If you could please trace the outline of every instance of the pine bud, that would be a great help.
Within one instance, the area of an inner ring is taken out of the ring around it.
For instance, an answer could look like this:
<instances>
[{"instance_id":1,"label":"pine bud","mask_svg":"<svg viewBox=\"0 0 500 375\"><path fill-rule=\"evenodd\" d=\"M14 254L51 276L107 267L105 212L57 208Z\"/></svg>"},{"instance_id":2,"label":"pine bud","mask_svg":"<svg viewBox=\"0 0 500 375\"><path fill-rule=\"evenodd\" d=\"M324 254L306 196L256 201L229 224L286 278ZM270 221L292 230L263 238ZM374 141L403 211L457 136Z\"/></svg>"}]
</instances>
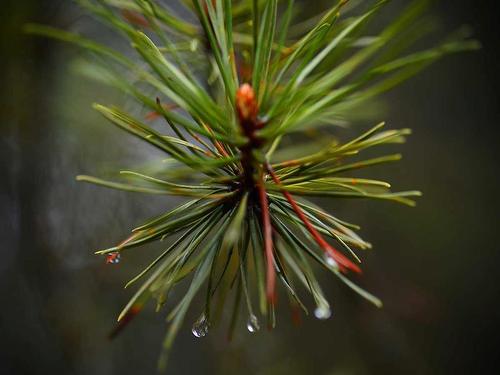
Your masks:
<instances>
[{"instance_id":1,"label":"pine bud","mask_svg":"<svg viewBox=\"0 0 500 375\"><path fill-rule=\"evenodd\" d=\"M246 83L239 87L236 94L236 107L239 119L242 124L250 122L255 123L257 118L258 111L258 107L257 102L255 97L255 93L251 85Z\"/></svg>"}]
</instances>

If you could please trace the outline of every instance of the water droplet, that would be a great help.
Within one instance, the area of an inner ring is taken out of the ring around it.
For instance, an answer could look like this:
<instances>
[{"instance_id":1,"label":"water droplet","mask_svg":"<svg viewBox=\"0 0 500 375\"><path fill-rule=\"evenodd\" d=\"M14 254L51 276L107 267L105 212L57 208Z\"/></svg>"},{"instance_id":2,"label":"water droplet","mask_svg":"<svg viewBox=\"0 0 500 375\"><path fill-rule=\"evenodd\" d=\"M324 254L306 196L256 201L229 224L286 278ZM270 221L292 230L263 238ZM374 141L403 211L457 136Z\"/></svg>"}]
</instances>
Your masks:
<instances>
[{"instance_id":1,"label":"water droplet","mask_svg":"<svg viewBox=\"0 0 500 375\"><path fill-rule=\"evenodd\" d=\"M205 314L202 314L198 320L193 324L192 328L192 332L194 336L198 338L207 336L208 331L209 327L209 323L207 319L206 318Z\"/></svg>"},{"instance_id":2,"label":"water droplet","mask_svg":"<svg viewBox=\"0 0 500 375\"><path fill-rule=\"evenodd\" d=\"M323 320L328 319L331 315L331 310L329 306L327 305L320 305L315 309L314 314L317 319Z\"/></svg>"},{"instance_id":3,"label":"water droplet","mask_svg":"<svg viewBox=\"0 0 500 375\"><path fill-rule=\"evenodd\" d=\"M324 259L328 266L333 269L337 269L339 268L338 264L328 253L324 253Z\"/></svg>"},{"instance_id":4,"label":"water droplet","mask_svg":"<svg viewBox=\"0 0 500 375\"><path fill-rule=\"evenodd\" d=\"M253 314L252 313L249 317L247 324L247 328L249 332L253 333L257 332L260 328L260 326L257 317Z\"/></svg>"},{"instance_id":5,"label":"water droplet","mask_svg":"<svg viewBox=\"0 0 500 375\"><path fill-rule=\"evenodd\" d=\"M106 255L106 264L116 264L120 262L120 258L121 256L119 252L113 252Z\"/></svg>"}]
</instances>

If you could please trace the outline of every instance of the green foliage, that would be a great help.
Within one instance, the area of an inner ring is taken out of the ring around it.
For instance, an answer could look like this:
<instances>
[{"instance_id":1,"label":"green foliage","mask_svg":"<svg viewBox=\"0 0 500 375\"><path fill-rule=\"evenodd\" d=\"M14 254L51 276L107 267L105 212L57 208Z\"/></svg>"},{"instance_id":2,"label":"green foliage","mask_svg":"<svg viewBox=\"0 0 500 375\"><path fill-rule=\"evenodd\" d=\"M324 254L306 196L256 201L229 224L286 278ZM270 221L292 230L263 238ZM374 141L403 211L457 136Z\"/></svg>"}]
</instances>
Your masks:
<instances>
[{"instance_id":1,"label":"green foliage","mask_svg":"<svg viewBox=\"0 0 500 375\"><path fill-rule=\"evenodd\" d=\"M233 290L235 295L234 312L230 330L235 328L242 297L248 314L248 329L254 333L259 327L257 312L266 317L270 328L275 324L275 276L293 305L309 312L299 292L309 291L316 306L315 316L326 319L330 314L329 306L311 266L311 260L336 275L342 282L378 307L382 305L379 300L350 281L345 275L349 271L359 272L357 251L372 247L355 233L357 226L344 222L308 201L305 197L367 198L389 200L413 206L417 191L392 192L387 181L353 178L351 171L401 159L399 154L366 159L357 157L367 148L404 141L410 130L383 130L383 122L349 142L324 141L325 134L331 134L332 124L349 121L349 113L362 113L369 100L397 85L445 55L478 48L478 43L463 33L457 33L431 49L408 53L409 46L425 36L431 28L422 16L428 2L416 1L375 36L363 35L364 26L383 9L388 1L376 1L361 13L342 0L321 15L301 23L295 22L296 6L292 0L246 1L183 1L197 23L180 18L167 6L152 0L79 0L81 5L128 40L137 57L129 57L129 51L118 51L76 34L39 25L28 25L27 31L76 44L93 55L92 64L85 69L92 76L124 92L150 111L144 118L137 118L119 108L95 104L94 108L113 124L167 154L169 158L153 173L147 170L121 171L114 182L88 176L78 176L78 180L138 193L179 195L191 198L175 209L150 220L132 231L132 235L120 244L97 252L113 258L149 242L171 238L173 243L127 285L146 279L119 316L117 332L154 297L159 309L166 303L170 290L180 281L193 275L188 290L176 307L169 307L169 324L162 365L193 299L206 286L203 313L192 329L195 336L203 336L209 327L218 323L220 308ZM298 145L296 133L306 134L311 144ZM156 118L165 122L170 132L157 130L160 124L149 124ZM317 150L304 156L299 154L302 148ZM354 15L344 18L343 10Z\"/></svg>"}]
</instances>

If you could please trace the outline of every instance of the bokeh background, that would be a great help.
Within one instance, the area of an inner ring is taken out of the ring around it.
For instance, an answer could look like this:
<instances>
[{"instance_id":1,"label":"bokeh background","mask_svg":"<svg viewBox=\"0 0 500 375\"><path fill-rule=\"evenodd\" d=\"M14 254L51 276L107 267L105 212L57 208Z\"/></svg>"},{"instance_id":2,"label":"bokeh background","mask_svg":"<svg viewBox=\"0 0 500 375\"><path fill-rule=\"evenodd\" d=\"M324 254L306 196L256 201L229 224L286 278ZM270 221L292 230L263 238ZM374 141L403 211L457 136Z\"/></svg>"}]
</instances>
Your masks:
<instances>
[{"instance_id":1,"label":"bokeh background","mask_svg":"<svg viewBox=\"0 0 500 375\"><path fill-rule=\"evenodd\" d=\"M305 317L301 326L295 327L283 302L276 331L249 335L242 318L236 338L229 344L222 329L200 340L193 337L189 327L199 311L191 312L170 356L169 374L461 374L486 373L498 354L500 294L500 254L496 235L499 228L498 159L500 116L498 30L493 1L440 1L434 5L434 14L441 19L443 33L465 24L471 25L483 46L482 51L449 57L385 96L389 109L384 118L391 127L413 127L414 133L403 147L405 157L401 163L376 169L372 174L394 182L396 189L418 188L426 193L414 209L378 202L333 201L329 207L341 217L362 225L362 235L375 245L375 251L366 255L365 276L358 281L385 301L383 310L375 309L325 274L322 280L335 312L327 322ZM123 284L156 253L154 248L137 251L118 267L107 267L92 251L118 242L134 224L175 205L175 201L117 192L76 183L73 177L80 173L97 173L116 167L136 164L153 156L150 150L109 126L89 108L92 102L131 104L127 99L78 75L72 67L80 52L72 47L49 40L24 36L20 31L23 23L34 21L77 30L114 42L112 36L67 0L2 0L0 32L0 374L153 374L165 329L164 315L148 309L114 342L105 338L131 291L122 290ZM312 12L330 2L310 1L307 9ZM385 13L387 18L406 1L398 1Z\"/></svg>"}]
</instances>

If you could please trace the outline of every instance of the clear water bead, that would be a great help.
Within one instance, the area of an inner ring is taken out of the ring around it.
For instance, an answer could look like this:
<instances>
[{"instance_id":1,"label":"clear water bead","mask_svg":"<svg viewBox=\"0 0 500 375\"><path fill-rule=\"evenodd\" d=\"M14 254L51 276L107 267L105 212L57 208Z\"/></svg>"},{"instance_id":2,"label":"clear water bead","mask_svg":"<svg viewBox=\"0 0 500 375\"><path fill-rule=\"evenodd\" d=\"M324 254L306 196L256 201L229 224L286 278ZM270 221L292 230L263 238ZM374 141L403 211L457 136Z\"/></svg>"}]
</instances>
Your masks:
<instances>
[{"instance_id":1,"label":"clear water bead","mask_svg":"<svg viewBox=\"0 0 500 375\"><path fill-rule=\"evenodd\" d=\"M257 317L253 314L252 313L249 317L247 324L247 328L249 332L253 333L257 332L260 328L260 326Z\"/></svg>"},{"instance_id":2,"label":"clear water bead","mask_svg":"<svg viewBox=\"0 0 500 375\"><path fill-rule=\"evenodd\" d=\"M323 320L328 319L331 315L331 310L329 306L327 305L320 305L315 309L314 314L317 319Z\"/></svg>"},{"instance_id":3,"label":"clear water bead","mask_svg":"<svg viewBox=\"0 0 500 375\"><path fill-rule=\"evenodd\" d=\"M324 253L324 259L328 266L333 269L339 269L338 264L328 253Z\"/></svg>"},{"instance_id":4,"label":"clear water bead","mask_svg":"<svg viewBox=\"0 0 500 375\"><path fill-rule=\"evenodd\" d=\"M120 261L120 253L118 252L113 252L106 255L106 264L118 264Z\"/></svg>"},{"instance_id":5,"label":"clear water bead","mask_svg":"<svg viewBox=\"0 0 500 375\"><path fill-rule=\"evenodd\" d=\"M192 333L196 338L204 337L207 335L209 327L209 323L204 314L202 314L198 320L193 324L192 329Z\"/></svg>"}]
</instances>

